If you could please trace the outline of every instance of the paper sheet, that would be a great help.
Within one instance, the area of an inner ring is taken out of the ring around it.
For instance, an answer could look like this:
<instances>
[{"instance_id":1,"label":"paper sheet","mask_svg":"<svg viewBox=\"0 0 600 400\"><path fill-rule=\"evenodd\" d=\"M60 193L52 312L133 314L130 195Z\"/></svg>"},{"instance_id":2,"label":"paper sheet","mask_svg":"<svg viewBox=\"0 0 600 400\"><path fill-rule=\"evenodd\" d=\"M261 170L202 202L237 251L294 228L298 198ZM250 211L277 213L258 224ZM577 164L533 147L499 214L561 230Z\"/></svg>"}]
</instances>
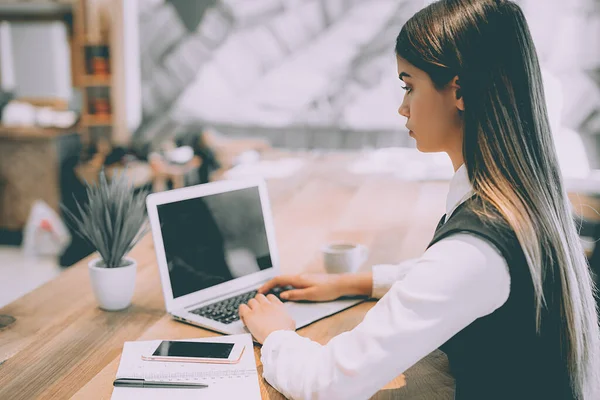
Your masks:
<instances>
[{"instance_id":1,"label":"paper sheet","mask_svg":"<svg viewBox=\"0 0 600 400\"><path fill-rule=\"evenodd\" d=\"M240 399L257 400L261 399L252 340L250 334L243 334L197 339L186 339L186 341L211 341L243 343L246 347L239 363L230 365L222 364L188 363L152 361L145 361L141 359L141 355L149 355L160 344L161 340L130 342L125 342L116 378L143 378L149 380L198 382L208 384L209 388L189 389L143 388L129 388L117 387L113 389L112 400L149 399L167 399L171 400L188 399Z\"/></svg>"}]
</instances>

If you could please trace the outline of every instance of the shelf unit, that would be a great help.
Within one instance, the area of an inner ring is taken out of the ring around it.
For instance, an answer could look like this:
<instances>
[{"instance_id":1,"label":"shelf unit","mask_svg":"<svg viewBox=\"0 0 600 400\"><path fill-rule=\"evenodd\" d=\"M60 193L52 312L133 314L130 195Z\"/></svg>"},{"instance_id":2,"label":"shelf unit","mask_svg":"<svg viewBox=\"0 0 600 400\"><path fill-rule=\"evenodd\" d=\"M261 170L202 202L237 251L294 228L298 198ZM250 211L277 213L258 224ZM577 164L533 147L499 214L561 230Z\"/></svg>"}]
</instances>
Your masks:
<instances>
[{"instance_id":1,"label":"shelf unit","mask_svg":"<svg viewBox=\"0 0 600 400\"><path fill-rule=\"evenodd\" d=\"M87 127L102 126L107 127L111 127L113 123L113 121L112 116L108 116L104 117L104 116L89 115L90 114L82 116L82 123Z\"/></svg>"},{"instance_id":2,"label":"shelf unit","mask_svg":"<svg viewBox=\"0 0 600 400\"><path fill-rule=\"evenodd\" d=\"M111 75L101 76L85 75L81 77L81 83L83 87L111 87Z\"/></svg>"},{"instance_id":3,"label":"shelf unit","mask_svg":"<svg viewBox=\"0 0 600 400\"><path fill-rule=\"evenodd\" d=\"M0 22L17 23L42 22L46 21L50 22L59 21L64 23L67 29L71 53L73 53L74 29L75 11L74 2L79 0L50 0L6 1L0 1ZM26 102L36 106L45 107L50 107L61 110L67 110L69 100L51 97L26 97L20 96L16 100ZM74 64L74 60L71 54L71 68ZM72 86L76 86L73 77L71 81ZM39 129L44 131L44 128L33 127L34 130Z\"/></svg>"},{"instance_id":4,"label":"shelf unit","mask_svg":"<svg viewBox=\"0 0 600 400\"><path fill-rule=\"evenodd\" d=\"M107 5L107 1L99 0L77 0L75 6L74 30L72 48L74 56L74 61L73 69L75 86L81 90L82 101L81 130L87 144L92 144L102 138L113 143L114 120L114 95L113 90L114 82L111 69L112 59L111 38L109 34L108 20L103 18L102 7Z\"/></svg>"},{"instance_id":5,"label":"shelf unit","mask_svg":"<svg viewBox=\"0 0 600 400\"><path fill-rule=\"evenodd\" d=\"M81 116L75 130L80 133L85 146L89 145L101 137L107 139L114 145L128 146L131 138L131 133L141 121L141 91L136 83L139 79L139 68L134 65L140 61L135 57L137 36L131 32L134 28L125 26L125 18L136 18L136 3L123 0L32 0L6 3L0 0L0 21L22 21L61 20L65 22L69 32L68 39L71 52L71 85L77 92ZM23 100L39 106L48 106L64 110L69 106L68 102L55 99L29 98ZM94 50L104 49L104 56L96 54L94 63L90 63ZM127 69L126 61L131 66ZM95 101L101 96L101 101Z\"/></svg>"}]
</instances>

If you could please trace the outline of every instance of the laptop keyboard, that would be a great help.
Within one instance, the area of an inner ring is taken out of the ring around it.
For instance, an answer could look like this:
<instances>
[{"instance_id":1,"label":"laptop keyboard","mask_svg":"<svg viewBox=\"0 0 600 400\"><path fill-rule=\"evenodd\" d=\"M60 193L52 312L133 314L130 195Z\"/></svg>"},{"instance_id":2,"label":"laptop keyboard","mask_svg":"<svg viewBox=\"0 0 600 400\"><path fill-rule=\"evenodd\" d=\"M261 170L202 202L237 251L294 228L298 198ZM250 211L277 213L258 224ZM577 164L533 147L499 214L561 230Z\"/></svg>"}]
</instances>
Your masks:
<instances>
[{"instance_id":1,"label":"laptop keyboard","mask_svg":"<svg viewBox=\"0 0 600 400\"><path fill-rule=\"evenodd\" d=\"M220 322L224 324L229 324L239 320L238 309L241 304L247 304L248 301L256 296L257 292L256 289L248 292L211 304L189 311L194 314ZM273 288L268 294L272 294L278 297L283 302L287 301L280 298L280 293L293 288L290 286Z\"/></svg>"}]
</instances>

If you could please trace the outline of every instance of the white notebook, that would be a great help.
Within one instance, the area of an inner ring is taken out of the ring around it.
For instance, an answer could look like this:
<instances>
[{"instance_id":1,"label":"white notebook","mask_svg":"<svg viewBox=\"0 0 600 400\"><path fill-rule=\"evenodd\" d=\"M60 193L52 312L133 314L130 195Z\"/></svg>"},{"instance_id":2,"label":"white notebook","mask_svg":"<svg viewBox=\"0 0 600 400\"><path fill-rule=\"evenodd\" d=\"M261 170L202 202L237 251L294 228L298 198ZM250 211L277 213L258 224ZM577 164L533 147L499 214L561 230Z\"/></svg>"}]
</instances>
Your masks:
<instances>
[{"instance_id":1,"label":"white notebook","mask_svg":"<svg viewBox=\"0 0 600 400\"><path fill-rule=\"evenodd\" d=\"M243 343L246 347L238 364L218 364L147 361L142 360L140 356L151 354L161 341L157 340L149 341L125 342L116 378L142 378L147 380L196 382L209 384L208 388L190 389L140 388L113 387L112 400L146 399L167 399L171 400L188 399L240 399L257 400L261 399L252 339L250 334L242 334L196 339L186 339L186 341L211 341Z\"/></svg>"}]
</instances>

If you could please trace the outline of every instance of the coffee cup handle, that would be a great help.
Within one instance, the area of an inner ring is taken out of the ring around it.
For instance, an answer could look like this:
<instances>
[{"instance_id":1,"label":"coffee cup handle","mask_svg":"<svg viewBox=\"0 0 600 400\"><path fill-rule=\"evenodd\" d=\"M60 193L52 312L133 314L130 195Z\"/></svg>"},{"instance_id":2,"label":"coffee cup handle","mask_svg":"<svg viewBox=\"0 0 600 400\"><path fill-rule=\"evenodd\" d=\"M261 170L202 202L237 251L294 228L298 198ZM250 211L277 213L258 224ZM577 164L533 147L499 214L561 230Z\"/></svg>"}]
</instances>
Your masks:
<instances>
[{"instance_id":1,"label":"coffee cup handle","mask_svg":"<svg viewBox=\"0 0 600 400\"><path fill-rule=\"evenodd\" d=\"M361 244L360 246L359 244L360 252L360 263L361 265L365 262L367 261L369 255L369 251L367 247L367 246Z\"/></svg>"}]
</instances>

